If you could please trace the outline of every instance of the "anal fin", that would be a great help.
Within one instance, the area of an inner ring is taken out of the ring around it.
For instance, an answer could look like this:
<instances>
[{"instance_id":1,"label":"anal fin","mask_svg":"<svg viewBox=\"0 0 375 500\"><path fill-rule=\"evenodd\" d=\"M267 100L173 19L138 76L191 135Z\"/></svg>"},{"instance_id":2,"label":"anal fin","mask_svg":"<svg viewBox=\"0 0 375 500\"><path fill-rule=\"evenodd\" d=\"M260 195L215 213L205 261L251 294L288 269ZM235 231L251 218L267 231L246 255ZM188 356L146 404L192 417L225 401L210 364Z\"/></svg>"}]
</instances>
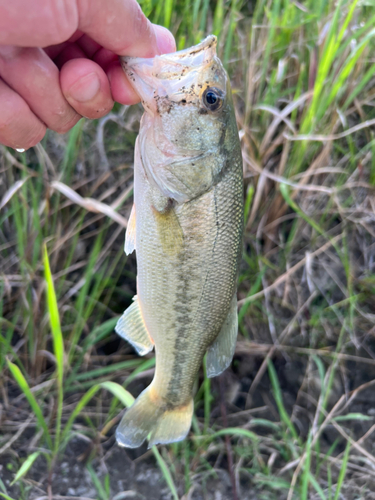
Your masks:
<instances>
[{"instance_id":1,"label":"anal fin","mask_svg":"<svg viewBox=\"0 0 375 500\"><path fill-rule=\"evenodd\" d=\"M209 347L207 351L206 362L206 372L208 377L211 378L219 375L230 365L235 351L238 329L237 299L236 292L232 299L228 314L223 324L220 332L215 340Z\"/></svg>"},{"instance_id":2,"label":"anal fin","mask_svg":"<svg viewBox=\"0 0 375 500\"><path fill-rule=\"evenodd\" d=\"M153 348L153 343L145 325L140 308L139 302L136 295L133 299L134 301L132 305L128 307L117 323L115 329L116 333L130 343L136 350L138 354L142 356L150 352Z\"/></svg>"},{"instance_id":3,"label":"anal fin","mask_svg":"<svg viewBox=\"0 0 375 500\"><path fill-rule=\"evenodd\" d=\"M135 204L133 204L133 205L128 222L126 233L125 242L125 246L124 248L126 255L132 254L131 253L135 250L136 246L136 215Z\"/></svg>"}]
</instances>

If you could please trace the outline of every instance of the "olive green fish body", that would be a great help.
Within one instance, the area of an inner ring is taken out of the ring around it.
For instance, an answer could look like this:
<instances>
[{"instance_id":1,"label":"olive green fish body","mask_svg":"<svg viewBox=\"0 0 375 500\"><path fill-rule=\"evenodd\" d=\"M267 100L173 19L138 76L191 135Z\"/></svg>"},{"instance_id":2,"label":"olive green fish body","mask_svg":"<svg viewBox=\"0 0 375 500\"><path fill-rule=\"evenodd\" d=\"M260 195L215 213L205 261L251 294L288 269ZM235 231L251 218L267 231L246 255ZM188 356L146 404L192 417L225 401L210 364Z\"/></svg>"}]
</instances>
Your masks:
<instances>
[{"instance_id":1,"label":"olive green fish body","mask_svg":"<svg viewBox=\"0 0 375 500\"><path fill-rule=\"evenodd\" d=\"M209 376L214 376L227 367L232 357L237 329L236 292L238 267L241 251L243 219L243 196L242 159L230 90L225 71L213 51L216 40L211 36L196 47L165 57L164 74L159 75L163 64L146 66L147 78L162 79L162 90L154 87L149 100L144 90L140 92L146 112L142 119L140 133L136 143L134 201L130 232L126 245L127 252L136 249L137 263L137 299L117 328L118 333L145 352L155 346L156 369L153 381L126 413L116 433L120 444L131 447L139 446L151 432L150 444L171 442L183 439L189 430L193 408L192 397L193 384L207 349L212 363L207 367ZM175 67L167 61L175 62L179 54L187 54L191 67L190 86L177 78L184 74L184 67ZM215 109L215 95L206 97L212 87L221 100L219 109ZM127 59L126 72L135 74L138 68ZM202 59L195 66L190 61L196 57L195 49ZM165 82L172 72L171 87ZM208 100L208 109L202 104L202 99Z\"/></svg>"}]
</instances>

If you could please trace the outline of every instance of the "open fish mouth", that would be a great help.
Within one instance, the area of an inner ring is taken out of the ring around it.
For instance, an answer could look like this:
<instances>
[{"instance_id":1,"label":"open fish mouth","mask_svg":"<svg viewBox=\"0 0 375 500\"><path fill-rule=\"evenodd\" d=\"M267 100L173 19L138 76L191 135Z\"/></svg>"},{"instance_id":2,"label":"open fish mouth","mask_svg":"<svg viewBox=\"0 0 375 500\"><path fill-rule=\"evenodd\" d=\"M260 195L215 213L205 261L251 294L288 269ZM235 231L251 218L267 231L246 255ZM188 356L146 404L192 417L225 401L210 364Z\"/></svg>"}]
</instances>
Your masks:
<instances>
[{"instance_id":1,"label":"open fish mouth","mask_svg":"<svg viewBox=\"0 0 375 500\"><path fill-rule=\"evenodd\" d=\"M152 58L143 58L122 56L120 59L123 69L132 82L133 75L142 75L160 79L172 79L181 77L187 71L195 69L211 62L216 53L217 38L213 35L209 35L205 39L195 46L173 53L156 56Z\"/></svg>"},{"instance_id":2,"label":"open fish mouth","mask_svg":"<svg viewBox=\"0 0 375 500\"><path fill-rule=\"evenodd\" d=\"M214 35L209 35L200 43L192 47L174 53L161 55L150 58L126 57L120 57L121 64L131 84L141 99L146 111L154 112L156 107L153 99L169 97L176 93L181 93L181 89L188 88L196 79L197 72L212 62L216 56L216 50L217 40Z\"/></svg>"}]
</instances>

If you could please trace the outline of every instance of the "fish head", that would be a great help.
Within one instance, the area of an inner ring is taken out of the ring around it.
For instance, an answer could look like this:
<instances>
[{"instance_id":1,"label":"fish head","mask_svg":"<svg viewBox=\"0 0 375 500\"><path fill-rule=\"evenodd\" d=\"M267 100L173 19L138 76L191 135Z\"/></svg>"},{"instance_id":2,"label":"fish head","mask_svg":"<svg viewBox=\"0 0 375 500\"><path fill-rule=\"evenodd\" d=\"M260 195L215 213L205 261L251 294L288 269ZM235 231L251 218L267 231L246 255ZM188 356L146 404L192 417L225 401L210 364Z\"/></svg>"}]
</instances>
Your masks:
<instances>
[{"instance_id":1,"label":"fish head","mask_svg":"<svg viewBox=\"0 0 375 500\"><path fill-rule=\"evenodd\" d=\"M196 46L177 52L154 57L150 59L127 57L120 58L122 66L131 84L139 96L145 111L140 130L142 154L147 164L147 157L151 158L149 168L155 179L160 173L155 172L155 168L167 168L170 173L173 164L182 171L188 164L196 166L191 160L219 154L228 131L236 134L238 139L229 79L223 66L216 54L216 36L210 35ZM222 162L216 160L216 168L220 170ZM204 184L210 183L206 174ZM148 138L142 141L142 134Z\"/></svg>"}]
</instances>

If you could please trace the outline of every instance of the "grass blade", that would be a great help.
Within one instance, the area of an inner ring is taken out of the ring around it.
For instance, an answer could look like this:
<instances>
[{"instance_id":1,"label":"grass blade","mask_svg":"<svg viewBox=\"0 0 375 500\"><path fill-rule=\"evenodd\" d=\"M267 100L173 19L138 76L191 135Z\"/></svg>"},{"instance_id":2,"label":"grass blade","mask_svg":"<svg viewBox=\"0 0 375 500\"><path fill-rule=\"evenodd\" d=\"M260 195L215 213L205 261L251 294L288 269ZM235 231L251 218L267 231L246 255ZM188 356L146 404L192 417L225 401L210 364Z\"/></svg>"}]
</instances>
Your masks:
<instances>
[{"instance_id":1,"label":"grass blade","mask_svg":"<svg viewBox=\"0 0 375 500\"><path fill-rule=\"evenodd\" d=\"M115 397L121 401L125 407L129 407L133 404L134 400L134 397L120 385L114 382L108 381L100 384L101 388L105 389L112 393Z\"/></svg>"},{"instance_id":2,"label":"grass blade","mask_svg":"<svg viewBox=\"0 0 375 500\"><path fill-rule=\"evenodd\" d=\"M373 417L369 416L359 413L348 413L350 414L338 416L332 419L333 420L337 422L338 421L346 421L350 420L361 421L368 421L373 420Z\"/></svg>"},{"instance_id":3,"label":"grass blade","mask_svg":"<svg viewBox=\"0 0 375 500\"><path fill-rule=\"evenodd\" d=\"M47 250L46 246L44 246L44 254L43 258L44 264L44 270L47 287L46 291L47 295L47 304L52 335L54 353L56 361L56 367L57 375L56 379L57 383L57 392L58 396L56 422L55 449L55 453L58 450L61 430L61 423L63 403L63 386L64 364L64 346L57 301L54 285L51 272Z\"/></svg>"},{"instance_id":4,"label":"grass blade","mask_svg":"<svg viewBox=\"0 0 375 500\"><path fill-rule=\"evenodd\" d=\"M20 468L16 474L14 480L10 483L10 487L11 486L27 473L32 466L35 461L39 456L41 452L37 451L29 455Z\"/></svg>"},{"instance_id":5,"label":"grass blade","mask_svg":"<svg viewBox=\"0 0 375 500\"><path fill-rule=\"evenodd\" d=\"M273 364L271 360L268 360L268 369L271 382L273 388L273 392L278 409L281 419L290 431L294 439L298 440L298 435L296 430L285 409L283 402L280 385L279 384L276 371Z\"/></svg>"},{"instance_id":6,"label":"grass blade","mask_svg":"<svg viewBox=\"0 0 375 500\"><path fill-rule=\"evenodd\" d=\"M302 484L301 491L301 500L308 500L308 492L310 479L311 449L311 435L310 433L306 447L305 456L306 456L303 468Z\"/></svg>"},{"instance_id":7,"label":"grass blade","mask_svg":"<svg viewBox=\"0 0 375 500\"><path fill-rule=\"evenodd\" d=\"M164 460L160 454L156 446L152 446L152 450L158 464L163 474L165 480L170 490L174 500L179 500L179 497L172 477L168 467Z\"/></svg>"},{"instance_id":8,"label":"grass blade","mask_svg":"<svg viewBox=\"0 0 375 500\"><path fill-rule=\"evenodd\" d=\"M66 424L63 432L61 442L65 442L74 422L74 421L79 414L100 388L103 388L111 392L113 395L121 400L125 406L129 407L133 403L134 399L132 395L127 391L123 387L116 383L107 381L96 385L91 388L81 399L73 411Z\"/></svg>"},{"instance_id":9,"label":"grass blade","mask_svg":"<svg viewBox=\"0 0 375 500\"><path fill-rule=\"evenodd\" d=\"M206 434L208 430L210 421L210 417L211 399L212 398L211 393L211 382L209 378L207 377L206 368L206 358L205 356L203 364L204 376L204 416L204 434Z\"/></svg>"},{"instance_id":10,"label":"grass blade","mask_svg":"<svg viewBox=\"0 0 375 500\"><path fill-rule=\"evenodd\" d=\"M217 437L224 436L228 435L232 437L242 437L247 438L257 443L259 439L257 435L253 432L246 430L247 429L238 428L232 427L234 428L229 428L220 430L209 436L210 440L214 439Z\"/></svg>"},{"instance_id":11,"label":"grass blade","mask_svg":"<svg viewBox=\"0 0 375 500\"><path fill-rule=\"evenodd\" d=\"M222 28L224 16L224 1L222 0L218 0L216 4L215 12L214 15L212 33L216 36L218 37Z\"/></svg>"},{"instance_id":12,"label":"grass blade","mask_svg":"<svg viewBox=\"0 0 375 500\"><path fill-rule=\"evenodd\" d=\"M16 500L6 494L0 492L0 496L6 499L7 500Z\"/></svg>"},{"instance_id":13,"label":"grass blade","mask_svg":"<svg viewBox=\"0 0 375 500\"><path fill-rule=\"evenodd\" d=\"M321 500L327 500L327 498L323 490L319 484L315 476L311 473L309 475L309 480L311 484L319 496Z\"/></svg>"},{"instance_id":14,"label":"grass blade","mask_svg":"<svg viewBox=\"0 0 375 500\"><path fill-rule=\"evenodd\" d=\"M336 251L339 257L341 257L341 252L338 246L334 241L333 238L324 231L317 222L306 214L301 209L292 199L289 193L289 188L285 183L280 183L280 191L284 199L289 206L319 234L324 237L328 240L332 242L332 244Z\"/></svg>"},{"instance_id":15,"label":"grass blade","mask_svg":"<svg viewBox=\"0 0 375 500\"><path fill-rule=\"evenodd\" d=\"M94 470L91 464L87 464L87 470L89 471L92 481L98 493L100 500L106 500L109 498L100 480Z\"/></svg>"},{"instance_id":16,"label":"grass blade","mask_svg":"<svg viewBox=\"0 0 375 500\"><path fill-rule=\"evenodd\" d=\"M164 3L164 26L169 29L171 20L173 9L173 0L166 0Z\"/></svg>"},{"instance_id":17,"label":"grass blade","mask_svg":"<svg viewBox=\"0 0 375 500\"><path fill-rule=\"evenodd\" d=\"M51 451L53 448L52 440L45 420L39 405L36 400L29 387L26 380L18 367L14 364L8 360L7 361L8 367L19 386L21 390L24 394L30 405L36 417L40 427L43 429L46 440Z\"/></svg>"},{"instance_id":18,"label":"grass blade","mask_svg":"<svg viewBox=\"0 0 375 500\"><path fill-rule=\"evenodd\" d=\"M340 492L344 481L349 458L349 454L351 446L349 441L348 440L340 470L335 493L334 500L338 500L340 496Z\"/></svg>"}]
</instances>

